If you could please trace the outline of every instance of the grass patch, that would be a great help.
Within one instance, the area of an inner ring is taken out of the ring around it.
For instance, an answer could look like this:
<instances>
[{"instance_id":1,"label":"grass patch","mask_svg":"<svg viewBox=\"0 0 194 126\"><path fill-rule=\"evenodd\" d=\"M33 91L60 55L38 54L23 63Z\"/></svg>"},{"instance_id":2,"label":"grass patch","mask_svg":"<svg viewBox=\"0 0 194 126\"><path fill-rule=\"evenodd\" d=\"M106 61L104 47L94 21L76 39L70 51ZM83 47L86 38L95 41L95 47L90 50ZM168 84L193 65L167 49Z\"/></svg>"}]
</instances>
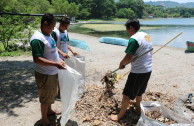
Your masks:
<instances>
[{"instance_id":1,"label":"grass patch","mask_svg":"<svg viewBox=\"0 0 194 126\"><path fill-rule=\"evenodd\" d=\"M0 56L6 57L7 56L11 56L11 57L23 55L31 55L31 51L25 51L25 52L21 50L17 50L19 51L11 51L13 52L4 51L0 53Z\"/></svg>"},{"instance_id":2,"label":"grass patch","mask_svg":"<svg viewBox=\"0 0 194 126\"><path fill-rule=\"evenodd\" d=\"M79 27L83 28L87 28L95 31L101 32L112 31L125 31L126 29L124 25L120 24L84 24ZM149 30L156 29L160 29L163 27L151 27L143 26L142 25L141 30Z\"/></svg>"},{"instance_id":3,"label":"grass patch","mask_svg":"<svg viewBox=\"0 0 194 126\"><path fill-rule=\"evenodd\" d=\"M91 29L95 31L102 31L100 32L107 31L124 31L125 29L124 25L116 24L84 24L80 27L84 28L88 28Z\"/></svg>"}]
</instances>

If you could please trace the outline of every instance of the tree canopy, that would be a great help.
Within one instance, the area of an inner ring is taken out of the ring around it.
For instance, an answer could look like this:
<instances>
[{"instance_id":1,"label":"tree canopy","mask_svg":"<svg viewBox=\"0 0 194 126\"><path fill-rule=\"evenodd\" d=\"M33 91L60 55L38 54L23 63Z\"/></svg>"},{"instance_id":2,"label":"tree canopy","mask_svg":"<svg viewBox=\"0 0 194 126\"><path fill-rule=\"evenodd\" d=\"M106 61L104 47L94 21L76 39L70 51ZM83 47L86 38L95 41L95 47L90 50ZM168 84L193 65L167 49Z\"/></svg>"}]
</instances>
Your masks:
<instances>
[{"instance_id":1,"label":"tree canopy","mask_svg":"<svg viewBox=\"0 0 194 126\"><path fill-rule=\"evenodd\" d=\"M115 2L115 0L1 0L0 5L0 11L3 12L23 13L36 14L52 13L56 15L64 15L64 14L70 17L75 17L79 19L102 18L106 19L115 18L146 18L150 15L153 15L155 17L161 17L165 18L170 17L190 17L194 16L194 8L174 7L176 8L164 8L164 6L160 5L152 5L146 4L141 0L119 0L119 2Z\"/></svg>"}]
</instances>

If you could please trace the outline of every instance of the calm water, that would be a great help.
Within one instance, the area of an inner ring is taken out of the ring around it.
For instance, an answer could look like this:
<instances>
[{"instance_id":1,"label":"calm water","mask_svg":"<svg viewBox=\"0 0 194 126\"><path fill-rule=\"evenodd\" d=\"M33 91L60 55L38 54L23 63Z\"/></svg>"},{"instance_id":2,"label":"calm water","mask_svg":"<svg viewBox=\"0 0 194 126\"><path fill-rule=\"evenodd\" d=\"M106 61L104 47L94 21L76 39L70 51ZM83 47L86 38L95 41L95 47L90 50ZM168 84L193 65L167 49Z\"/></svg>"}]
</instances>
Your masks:
<instances>
[{"instance_id":1,"label":"calm water","mask_svg":"<svg viewBox=\"0 0 194 126\"><path fill-rule=\"evenodd\" d=\"M149 34L152 39L153 44L156 45L162 45L169 41L170 40L181 32L183 32L183 34L181 35L169 44L168 46L170 46L182 48L186 48L186 41L193 41L194 43L194 18L184 18L182 19L165 19L150 21L144 21L140 22L142 26L143 25L157 25L162 26L162 29L149 30L145 30L145 32Z\"/></svg>"},{"instance_id":2,"label":"calm water","mask_svg":"<svg viewBox=\"0 0 194 126\"><path fill-rule=\"evenodd\" d=\"M186 48L186 41L193 41L194 43L194 18L183 18L179 19L164 19L149 21L140 21L140 24L144 26L155 27L162 27L161 29L145 30L144 31L149 34L151 38L154 45L163 45L169 41L181 32L183 32L183 34L181 35L169 44L168 46L183 48ZM69 30L71 32L77 32L79 33L91 35L99 37L117 37L129 39L129 36L126 31L120 31L102 32L94 31L90 29L82 28L79 26L82 24L77 24L79 25L72 25ZM125 22L112 22L110 23L117 24L125 24Z\"/></svg>"}]
</instances>

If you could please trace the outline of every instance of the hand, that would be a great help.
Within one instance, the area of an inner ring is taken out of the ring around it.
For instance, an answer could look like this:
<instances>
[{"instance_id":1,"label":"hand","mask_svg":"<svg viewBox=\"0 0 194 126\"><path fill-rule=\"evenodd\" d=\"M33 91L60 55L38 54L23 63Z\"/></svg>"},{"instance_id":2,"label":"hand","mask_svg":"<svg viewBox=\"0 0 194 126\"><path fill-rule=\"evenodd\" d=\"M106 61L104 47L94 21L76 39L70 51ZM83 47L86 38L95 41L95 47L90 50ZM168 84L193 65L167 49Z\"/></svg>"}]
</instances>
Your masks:
<instances>
[{"instance_id":1,"label":"hand","mask_svg":"<svg viewBox=\"0 0 194 126\"><path fill-rule=\"evenodd\" d=\"M70 56L68 54L64 53L61 55L65 58L70 58Z\"/></svg>"},{"instance_id":2,"label":"hand","mask_svg":"<svg viewBox=\"0 0 194 126\"><path fill-rule=\"evenodd\" d=\"M75 56L79 54L77 52L73 52L71 53Z\"/></svg>"},{"instance_id":3,"label":"hand","mask_svg":"<svg viewBox=\"0 0 194 126\"><path fill-rule=\"evenodd\" d=\"M66 65L64 61L62 60L60 60L60 63L57 63L57 68L60 69L66 69L65 65L66 67Z\"/></svg>"},{"instance_id":4,"label":"hand","mask_svg":"<svg viewBox=\"0 0 194 126\"><path fill-rule=\"evenodd\" d=\"M124 69L125 67L126 66L120 63L119 69Z\"/></svg>"}]
</instances>

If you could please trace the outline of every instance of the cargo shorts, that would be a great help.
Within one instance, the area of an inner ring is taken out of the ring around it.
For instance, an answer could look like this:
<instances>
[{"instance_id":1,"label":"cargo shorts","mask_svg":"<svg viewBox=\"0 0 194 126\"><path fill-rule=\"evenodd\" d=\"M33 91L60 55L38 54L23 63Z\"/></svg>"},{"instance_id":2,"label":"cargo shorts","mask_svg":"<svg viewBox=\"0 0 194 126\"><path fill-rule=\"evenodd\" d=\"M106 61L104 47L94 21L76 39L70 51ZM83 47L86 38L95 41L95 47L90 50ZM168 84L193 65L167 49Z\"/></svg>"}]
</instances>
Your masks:
<instances>
[{"instance_id":1,"label":"cargo shorts","mask_svg":"<svg viewBox=\"0 0 194 126\"><path fill-rule=\"evenodd\" d=\"M40 103L47 104L53 104L56 96L57 94L57 92L58 88L57 90L58 81L58 77L57 73L56 75L48 75L40 73L35 71L35 80L37 85L39 98Z\"/></svg>"}]
</instances>

